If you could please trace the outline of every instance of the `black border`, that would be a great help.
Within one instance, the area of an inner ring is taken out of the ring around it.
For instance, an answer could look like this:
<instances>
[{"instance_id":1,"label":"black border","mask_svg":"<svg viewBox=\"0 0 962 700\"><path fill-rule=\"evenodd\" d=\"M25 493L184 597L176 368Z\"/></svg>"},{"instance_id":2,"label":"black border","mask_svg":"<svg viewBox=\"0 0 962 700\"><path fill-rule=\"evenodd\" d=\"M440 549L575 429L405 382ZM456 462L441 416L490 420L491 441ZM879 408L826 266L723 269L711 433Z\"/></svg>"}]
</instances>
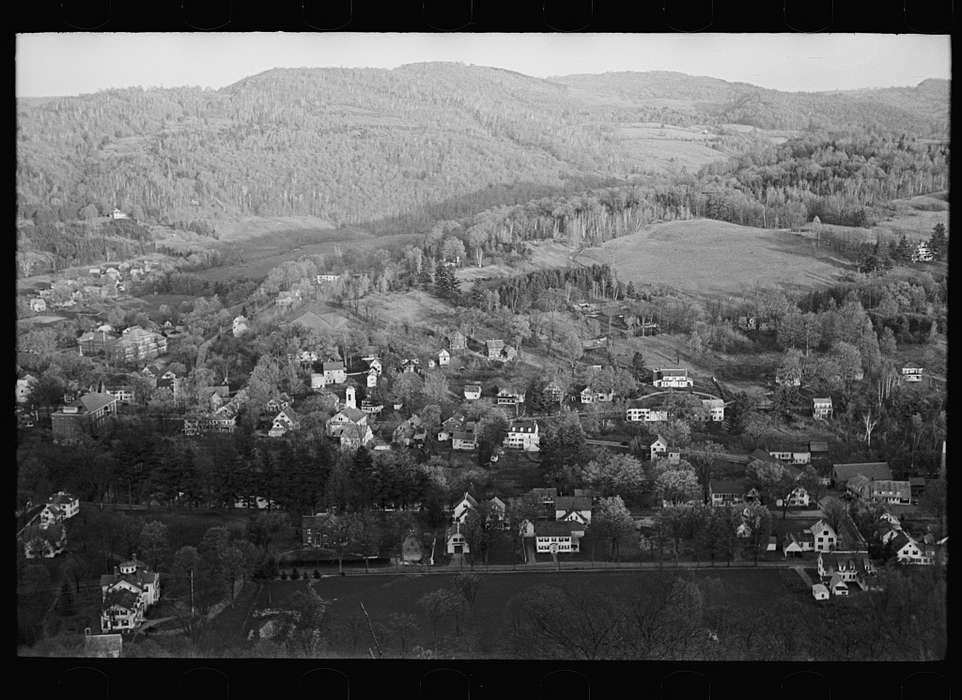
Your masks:
<instances>
[{"instance_id":1,"label":"black border","mask_svg":"<svg viewBox=\"0 0 962 700\"><path fill-rule=\"evenodd\" d=\"M929 663L808 663L590 662L290 660L121 660L16 658L13 688L39 697L203 697L207 699L344 697L342 680L349 678L349 698L389 697L458 698L655 698L762 697L936 699L949 697L952 643L948 660ZM373 0L276 0L270 3L235 0L140 0L21 0L12 9L11 33L6 33L10 86L14 86L14 32L61 31L285 31L656 32L785 32L954 33L957 13L950 0L880 0L870 5L843 0L510 0L396 0L382 4ZM15 102L12 88L7 92L8 148L15 155ZM10 158L8 196L4 201L11 222L15 211L15 165ZM954 422L956 400L950 389L950 421Z\"/></svg>"}]
</instances>

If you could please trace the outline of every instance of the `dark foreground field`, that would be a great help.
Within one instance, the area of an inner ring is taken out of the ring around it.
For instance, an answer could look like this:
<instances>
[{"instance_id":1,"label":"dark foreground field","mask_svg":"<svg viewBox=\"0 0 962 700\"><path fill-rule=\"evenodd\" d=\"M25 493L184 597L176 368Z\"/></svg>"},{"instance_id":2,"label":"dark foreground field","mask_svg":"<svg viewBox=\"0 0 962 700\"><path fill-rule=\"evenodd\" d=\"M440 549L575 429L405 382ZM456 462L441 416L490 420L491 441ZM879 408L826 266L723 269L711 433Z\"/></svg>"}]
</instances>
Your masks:
<instances>
[{"instance_id":1,"label":"dark foreground field","mask_svg":"<svg viewBox=\"0 0 962 700\"><path fill-rule=\"evenodd\" d=\"M328 603L328 619L339 625L357 626L363 619L360 607L363 603L376 629L388 626L394 613L409 614L415 617L419 629L408 643L408 648L416 644L426 648L433 646L431 621L417 603L421 597L436 590L453 586L456 574L432 574L418 575L329 577L314 581L278 581L263 584L253 609L284 609L289 603L293 594L309 585ZM673 574L653 571L635 572L598 572L582 573L566 572L482 574L473 610L464 618L462 633L474 639L473 647L482 655L496 657L503 654L500 643L510 624L509 601L518 594L540 586L552 586L573 590L602 590L614 597L624 597L670 583ZM761 606L798 589L797 574L786 569L720 570L676 573L699 583L716 578L716 585L709 587L717 601L737 607ZM366 656L370 641L369 632L358 637L356 646L339 642L337 654ZM441 624L446 637L451 633L448 621ZM384 642L390 648L390 640Z\"/></svg>"}]
</instances>

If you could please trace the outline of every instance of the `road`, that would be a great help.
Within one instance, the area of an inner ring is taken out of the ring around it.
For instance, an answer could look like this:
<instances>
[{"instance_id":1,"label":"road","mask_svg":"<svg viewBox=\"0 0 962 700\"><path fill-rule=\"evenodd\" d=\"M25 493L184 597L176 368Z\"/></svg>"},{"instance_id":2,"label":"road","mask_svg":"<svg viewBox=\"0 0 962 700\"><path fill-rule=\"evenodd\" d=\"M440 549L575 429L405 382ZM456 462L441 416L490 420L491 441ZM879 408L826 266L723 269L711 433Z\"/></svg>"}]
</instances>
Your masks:
<instances>
[{"instance_id":1,"label":"road","mask_svg":"<svg viewBox=\"0 0 962 700\"><path fill-rule=\"evenodd\" d=\"M481 574L506 574L549 573L557 571L589 573L595 573L607 571L619 572L638 571L724 569L738 570L765 569L791 569L798 566L797 560L771 561L759 561L757 565L751 562L726 562L718 561L713 565L707 561L680 561L676 565L675 561L652 562L574 562L561 560L557 564L550 561L508 565L488 564L478 564L472 567L468 564L458 567L441 566L435 567L412 567L412 569L393 567L370 571L345 569L344 576L381 576L451 574L452 570L470 572ZM340 574L325 574L320 579L338 576Z\"/></svg>"}]
</instances>

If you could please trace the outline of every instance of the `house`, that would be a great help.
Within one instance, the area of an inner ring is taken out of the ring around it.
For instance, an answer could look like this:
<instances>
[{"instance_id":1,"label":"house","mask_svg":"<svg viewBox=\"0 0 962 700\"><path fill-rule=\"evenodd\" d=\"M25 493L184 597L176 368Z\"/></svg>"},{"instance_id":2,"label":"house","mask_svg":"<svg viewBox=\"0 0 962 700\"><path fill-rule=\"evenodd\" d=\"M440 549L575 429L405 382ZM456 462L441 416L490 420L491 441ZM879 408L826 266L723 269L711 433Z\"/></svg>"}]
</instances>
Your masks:
<instances>
[{"instance_id":1,"label":"house","mask_svg":"<svg viewBox=\"0 0 962 700\"><path fill-rule=\"evenodd\" d=\"M102 594L101 627L103 632L128 631L135 629L143 620L146 609L156 603L160 598L160 585L159 574L148 570L143 563L134 557L129 561L122 562L113 575L103 575L100 579Z\"/></svg>"},{"instance_id":2,"label":"house","mask_svg":"<svg viewBox=\"0 0 962 700\"><path fill-rule=\"evenodd\" d=\"M421 417L416 414L406 420L398 424L394 431L392 438L397 444L407 447L416 442L423 442L427 435L422 425Z\"/></svg>"},{"instance_id":3,"label":"house","mask_svg":"<svg viewBox=\"0 0 962 700\"><path fill-rule=\"evenodd\" d=\"M38 380L31 375L25 375L24 377L16 380L16 386L15 393L16 403L20 404L27 403L34 388L37 384Z\"/></svg>"},{"instance_id":4,"label":"house","mask_svg":"<svg viewBox=\"0 0 962 700\"><path fill-rule=\"evenodd\" d=\"M79 400L63 406L58 411L51 414L52 434L55 441L68 441L77 439L84 434L95 432L107 417L117 412L118 401L116 397L105 394L91 392L81 396Z\"/></svg>"},{"instance_id":5,"label":"house","mask_svg":"<svg viewBox=\"0 0 962 700\"><path fill-rule=\"evenodd\" d=\"M31 311L36 312L43 312L47 310L47 305L46 300L40 297L35 297L30 299L28 303Z\"/></svg>"},{"instance_id":6,"label":"house","mask_svg":"<svg viewBox=\"0 0 962 700\"><path fill-rule=\"evenodd\" d=\"M105 345L104 350L109 360L116 362L132 362L142 360L149 360L165 354L167 350L167 338L162 334L146 330L139 326L133 326L126 329L120 337Z\"/></svg>"},{"instance_id":7,"label":"house","mask_svg":"<svg viewBox=\"0 0 962 700\"><path fill-rule=\"evenodd\" d=\"M69 519L75 516L79 513L79 499L68 492L59 491L48 498L48 504L58 507L60 509L61 519Z\"/></svg>"},{"instance_id":8,"label":"house","mask_svg":"<svg viewBox=\"0 0 962 700\"><path fill-rule=\"evenodd\" d=\"M793 465L805 465L811 463L811 450L800 446L789 448L784 448L776 450L770 450L767 454L772 458L781 462Z\"/></svg>"},{"instance_id":9,"label":"house","mask_svg":"<svg viewBox=\"0 0 962 700\"><path fill-rule=\"evenodd\" d=\"M414 532L410 532L404 539L401 546L401 565L412 565L422 563L425 556L424 547L420 539Z\"/></svg>"},{"instance_id":10,"label":"house","mask_svg":"<svg viewBox=\"0 0 962 700\"><path fill-rule=\"evenodd\" d=\"M813 597L816 601L827 600L830 598L830 593L828 588L826 585L819 583L812 585L812 593Z\"/></svg>"},{"instance_id":11,"label":"house","mask_svg":"<svg viewBox=\"0 0 962 700\"><path fill-rule=\"evenodd\" d=\"M355 408L346 407L331 417L326 424L326 431L328 436L339 440L341 447L348 448L356 448L369 443L374 439L373 433L368 423L368 415Z\"/></svg>"},{"instance_id":12,"label":"house","mask_svg":"<svg viewBox=\"0 0 962 700\"><path fill-rule=\"evenodd\" d=\"M317 274L315 280L317 284L338 282L339 275L335 274Z\"/></svg>"},{"instance_id":13,"label":"house","mask_svg":"<svg viewBox=\"0 0 962 700\"><path fill-rule=\"evenodd\" d=\"M91 356L103 351L118 337L109 326L102 326L94 331L84 332L78 339L79 353L84 356Z\"/></svg>"},{"instance_id":14,"label":"house","mask_svg":"<svg viewBox=\"0 0 962 700\"><path fill-rule=\"evenodd\" d=\"M921 382L924 371L923 368L913 363L908 363L901 368L901 380L907 382Z\"/></svg>"},{"instance_id":15,"label":"house","mask_svg":"<svg viewBox=\"0 0 962 700\"><path fill-rule=\"evenodd\" d=\"M510 423L503 441L503 446L507 448L521 449L531 452L537 452L540 448L540 443L539 426L536 420L530 421L513 421Z\"/></svg>"},{"instance_id":16,"label":"house","mask_svg":"<svg viewBox=\"0 0 962 700\"><path fill-rule=\"evenodd\" d=\"M560 403L564 396L564 389L556 380L551 380L546 383L542 390L543 399L547 402L554 403Z\"/></svg>"},{"instance_id":17,"label":"house","mask_svg":"<svg viewBox=\"0 0 962 700\"><path fill-rule=\"evenodd\" d=\"M90 628L85 628L83 656L87 658L119 658L122 656L123 644L123 639L121 634L91 634Z\"/></svg>"},{"instance_id":18,"label":"house","mask_svg":"<svg viewBox=\"0 0 962 700\"><path fill-rule=\"evenodd\" d=\"M808 444L809 451L813 459L815 459L824 456L828 451L828 443L825 441L810 441Z\"/></svg>"},{"instance_id":19,"label":"house","mask_svg":"<svg viewBox=\"0 0 962 700\"><path fill-rule=\"evenodd\" d=\"M817 566L818 574L824 580L829 579L837 573L845 583L856 581L875 573L875 567L871 562L867 552L861 551L836 551L830 552L822 552L818 553Z\"/></svg>"},{"instance_id":20,"label":"house","mask_svg":"<svg viewBox=\"0 0 962 700\"><path fill-rule=\"evenodd\" d=\"M631 422L667 422L669 419L669 411L666 409L653 408L635 405L626 408L626 421Z\"/></svg>"},{"instance_id":21,"label":"house","mask_svg":"<svg viewBox=\"0 0 962 700\"><path fill-rule=\"evenodd\" d=\"M922 565L932 565L933 559L926 550L924 546L903 532L899 532L889 543L888 546L898 562L901 564Z\"/></svg>"},{"instance_id":22,"label":"house","mask_svg":"<svg viewBox=\"0 0 962 700\"><path fill-rule=\"evenodd\" d=\"M735 534L737 538L745 539L751 537L752 529L750 525L746 522L742 521L737 526L735 529Z\"/></svg>"},{"instance_id":23,"label":"house","mask_svg":"<svg viewBox=\"0 0 962 700\"><path fill-rule=\"evenodd\" d=\"M848 596L849 594L848 586L846 582L839 573L836 573L831 576L828 587L832 594L836 596Z\"/></svg>"},{"instance_id":24,"label":"house","mask_svg":"<svg viewBox=\"0 0 962 700\"><path fill-rule=\"evenodd\" d=\"M832 417L833 408L832 400L829 396L824 398L813 398L812 401L813 419L820 420Z\"/></svg>"},{"instance_id":25,"label":"house","mask_svg":"<svg viewBox=\"0 0 962 700\"><path fill-rule=\"evenodd\" d=\"M814 551L821 552L830 552L836 549L838 542L837 532L824 520L819 520L806 530L812 534L814 541Z\"/></svg>"},{"instance_id":26,"label":"house","mask_svg":"<svg viewBox=\"0 0 962 700\"><path fill-rule=\"evenodd\" d=\"M463 430L464 420L464 415L458 414L450 417L441 423L437 436L438 442L445 442L451 440L454 432Z\"/></svg>"},{"instance_id":27,"label":"house","mask_svg":"<svg viewBox=\"0 0 962 700\"><path fill-rule=\"evenodd\" d=\"M465 399L470 400L475 400L480 399L482 391L481 385L475 384L466 384L463 391Z\"/></svg>"},{"instance_id":28,"label":"house","mask_svg":"<svg viewBox=\"0 0 962 700\"><path fill-rule=\"evenodd\" d=\"M744 479L711 479L709 482L709 495L711 506L728 506L744 502L747 490Z\"/></svg>"},{"instance_id":29,"label":"house","mask_svg":"<svg viewBox=\"0 0 962 700\"><path fill-rule=\"evenodd\" d=\"M61 523L55 522L46 527L41 524L28 525L18 536L24 552L24 556L28 559L54 558L64 551L66 544L66 529Z\"/></svg>"},{"instance_id":30,"label":"house","mask_svg":"<svg viewBox=\"0 0 962 700\"><path fill-rule=\"evenodd\" d=\"M801 486L795 486L786 497L776 499L776 507L801 508L806 508L810 506L813 500L811 496L805 488Z\"/></svg>"},{"instance_id":31,"label":"house","mask_svg":"<svg viewBox=\"0 0 962 700\"><path fill-rule=\"evenodd\" d=\"M464 425L464 430L457 430L452 433L451 441L453 450L465 451L469 451L477 449L477 437L475 431L475 423L469 422Z\"/></svg>"},{"instance_id":32,"label":"house","mask_svg":"<svg viewBox=\"0 0 962 700\"><path fill-rule=\"evenodd\" d=\"M766 547L766 551L771 552L777 551L778 541L776 536L769 536L769 538Z\"/></svg>"},{"instance_id":33,"label":"house","mask_svg":"<svg viewBox=\"0 0 962 700\"><path fill-rule=\"evenodd\" d=\"M507 516L507 507L505 502L497 496L494 496L486 502L488 512L487 523L490 528L501 530L505 530L509 528L509 522Z\"/></svg>"},{"instance_id":34,"label":"house","mask_svg":"<svg viewBox=\"0 0 962 700\"><path fill-rule=\"evenodd\" d=\"M460 521L454 525L449 527L446 533L446 552L450 555L470 554L470 547L464 535L460 531Z\"/></svg>"},{"instance_id":35,"label":"house","mask_svg":"<svg viewBox=\"0 0 962 700\"><path fill-rule=\"evenodd\" d=\"M578 522L566 521L539 521L533 524L536 553L563 553L580 551L580 540L584 533L584 526Z\"/></svg>"},{"instance_id":36,"label":"house","mask_svg":"<svg viewBox=\"0 0 962 700\"><path fill-rule=\"evenodd\" d=\"M463 523L467 516L468 510L477 509L478 503L476 499L472 497L469 492L465 492L461 500L452 507L452 522Z\"/></svg>"},{"instance_id":37,"label":"house","mask_svg":"<svg viewBox=\"0 0 962 700\"><path fill-rule=\"evenodd\" d=\"M656 438L657 439L650 444L650 460L653 461L658 457L667 454L668 448L668 441L659 434Z\"/></svg>"},{"instance_id":38,"label":"house","mask_svg":"<svg viewBox=\"0 0 962 700\"><path fill-rule=\"evenodd\" d=\"M347 378L345 364L341 361L328 361L321 364L321 385L326 386L332 384L340 384L346 382ZM312 388L314 388L314 378L312 374Z\"/></svg>"},{"instance_id":39,"label":"house","mask_svg":"<svg viewBox=\"0 0 962 700\"><path fill-rule=\"evenodd\" d=\"M927 242L921 240L911 254L911 262L932 262L934 259L934 255L929 247Z\"/></svg>"},{"instance_id":40,"label":"house","mask_svg":"<svg viewBox=\"0 0 962 700\"><path fill-rule=\"evenodd\" d=\"M486 340L485 343L486 355L489 360L502 360L502 354L505 344L503 340L497 339L493 339L491 340Z\"/></svg>"},{"instance_id":41,"label":"house","mask_svg":"<svg viewBox=\"0 0 962 700\"><path fill-rule=\"evenodd\" d=\"M323 512L312 515L306 515L301 517L301 527L302 543L304 547L318 548L324 546L324 526L329 517L328 512Z\"/></svg>"},{"instance_id":42,"label":"house","mask_svg":"<svg viewBox=\"0 0 962 700\"><path fill-rule=\"evenodd\" d=\"M238 337L240 336L249 330L248 319L241 315L239 315L233 319L232 326L232 332L234 337Z\"/></svg>"},{"instance_id":43,"label":"house","mask_svg":"<svg viewBox=\"0 0 962 700\"><path fill-rule=\"evenodd\" d=\"M550 512L550 517L554 518L556 514L555 509L555 501L558 496L557 488L551 487L539 487L530 489L527 495L540 502L544 508L546 515Z\"/></svg>"},{"instance_id":44,"label":"house","mask_svg":"<svg viewBox=\"0 0 962 700\"><path fill-rule=\"evenodd\" d=\"M590 497L580 496L557 496L554 500L554 515L556 521L574 522L586 526L590 524L592 512L592 502Z\"/></svg>"},{"instance_id":45,"label":"house","mask_svg":"<svg viewBox=\"0 0 962 700\"><path fill-rule=\"evenodd\" d=\"M111 218L115 220L124 219L128 219L129 217L128 215L117 208L114 208L111 214Z\"/></svg>"},{"instance_id":46,"label":"house","mask_svg":"<svg viewBox=\"0 0 962 700\"><path fill-rule=\"evenodd\" d=\"M897 504L911 504L911 486L909 481L883 480L869 480L860 474L848 482L848 490L852 495L874 503Z\"/></svg>"},{"instance_id":47,"label":"house","mask_svg":"<svg viewBox=\"0 0 962 700\"><path fill-rule=\"evenodd\" d=\"M447 350L442 348L437 354L437 362L438 366L449 366L451 357L450 354Z\"/></svg>"},{"instance_id":48,"label":"house","mask_svg":"<svg viewBox=\"0 0 962 700\"><path fill-rule=\"evenodd\" d=\"M666 368L662 369L656 369L654 372L655 378L652 384L657 388L693 388L693 381L688 375L688 369L676 368L669 369Z\"/></svg>"},{"instance_id":49,"label":"house","mask_svg":"<svg viewBox=\"0 0 962 700\"><path fill-rule=\"evenodd\" d=\"M369 415L376 415L382 412L384 407L383 404L378 403L365 399L361 401L360 410Z\"/></svg>"},{"instance_id":50,"label":"house","mask_svg":"<svg viewBox=\"0 0 962 700\"><path fill-rule=\"evenodd\" d=\"M291 406L291 398L285 393L281 393L280 396L274 397L268 400L265 404L265 410L269 413L275 413Z\"/></svg>"},{"instance_id":51,"label":"house","mask_svg":"<svg viewBox=\"0 0 962 700\"><path fill-rule=\"evenodd\" d=\"M783 554L786 558L790 555L797 557L806 552L814 551L814 537L808 529L799 533L786 533L783 539L782 546Z\"/></svg>"},{"instance_id":52,"label":"house","mask_svg":"<svg viewBox=\"0 0 962 700\"><path fill-rule=\"evenodd\" d=\"M870 480L891 480L892 476L891 471L887 462L871 462L869 463L837 463L833 465L832 474L832 480L836 487L840 487L844 484L848 484L849 480L858 475L864 476Z\"/></svg>"},{"instance_id":53,"label":"house","mask_svg":"<svg viewBox=\"0 0 962 700\"><path fill-rule=\"evenodd\" d=\"M273 420L272 426L268 432L269 436L274 438L281 437L289 432L296 430L301 426L298 417L291 408L285 406L276 416Z\"/></svg>"},{"instance_id":54,"label":"house","mask_svg":"<svg viewBox=\"0 0 962 700\"><path fill-rule=\"evenodd\" d=\"M448 346L451 352L465 350L467 345L467 339L465 335L459 331L457 329L447 337Z\"/></svg>"},{"instance_id":55,"label":"house","mask_svg":"<svg viewBox=\"0 0 962 700\"><path fill-rule=\"evenodd\" d=\"M610 391L606 392L593 390L590 386L585 386L579 393L579 399L582 404L589 404L597 402L611 402L614 398L614 391Z\"/></svg>"},{"instance_id":56,"label":"house","mask_svg":"<svg viewBox=\"0 0 962 700\"><path fill-rule=\"evenodd\" d=\"M720 422L725 420L725 401L719 398L714 399L701 399L702 408L707 418L713 422Z\"/></svg>"},{"instance_id":57,"label":"house","mask_svg":"<svg viewBox=\"0 0 962 700\"><path fill-rule=\"evenodd\" d=\"M525 398L525 393L522 391L516 391L508 387L499 388L496 400L497 405L517 406L519 404L524 402Z\"/></svg>"},{"instance_id":58,"label":"house","mask_svg":"<svg viewBox=\"0 0 962 700\"><path fill-rule=\"evenodd\" d=\"M422 372L420 360L417 358L406 358L401 361L398 369L400 373L415 373L419 374Z\"/></svg>"}]
</instances>

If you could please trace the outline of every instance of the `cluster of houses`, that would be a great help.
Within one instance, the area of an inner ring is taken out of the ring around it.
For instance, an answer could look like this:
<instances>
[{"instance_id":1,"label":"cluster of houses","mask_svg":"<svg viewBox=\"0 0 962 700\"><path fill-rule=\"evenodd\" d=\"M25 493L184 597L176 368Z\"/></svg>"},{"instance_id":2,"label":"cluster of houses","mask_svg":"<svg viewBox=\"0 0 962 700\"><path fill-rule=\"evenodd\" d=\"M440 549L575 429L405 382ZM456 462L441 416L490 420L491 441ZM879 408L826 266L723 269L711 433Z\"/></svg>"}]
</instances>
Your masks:
<instances>
[{"instance_id":1,"label":"cluster of houses","mask_svg":"<svg viewBox=\"0 0 962 700\"><path fill-rule=\"evenodd\" d=\"M26 559L47 559L55 557L63 552L67 543L67 535L64 522L79 513L79 500L67 492L60 491L50 497L40 510L32 516L28 523L21 529L18 538Z\"/></svg>"},{"instance_id":2,"label":"cluster of houses","mask_svg":"<svg viewBox=\"0 0 962 700\"><path fill-rule=\"evenodd\" d=\"M124 292L128 281L136 282L141 280L154 269L150 261L121 262L115 265L107 264L89 268L85 277L77 279L65 279L52 283L38 283L35 296L31 296L27 301L28 308L34 313L42 313L52 309L71 309L85 302L116 298L119 293Z\"/></svg>"},{"instance_id":3,"label":"cluster of houses","mask_svg":"<svg viewBox=\"0 0 962 700\"><path fill-rule=\"evenodd\" d=\"M115 363L128 363L152 360L167 353L167 336L158 332L147 330L137 325L129 327L118 333L108 324L104 324L93 330L83 333L78 339L79 354L86 356L104 354L109 361Z\"/></svg>"}]
</instances>

